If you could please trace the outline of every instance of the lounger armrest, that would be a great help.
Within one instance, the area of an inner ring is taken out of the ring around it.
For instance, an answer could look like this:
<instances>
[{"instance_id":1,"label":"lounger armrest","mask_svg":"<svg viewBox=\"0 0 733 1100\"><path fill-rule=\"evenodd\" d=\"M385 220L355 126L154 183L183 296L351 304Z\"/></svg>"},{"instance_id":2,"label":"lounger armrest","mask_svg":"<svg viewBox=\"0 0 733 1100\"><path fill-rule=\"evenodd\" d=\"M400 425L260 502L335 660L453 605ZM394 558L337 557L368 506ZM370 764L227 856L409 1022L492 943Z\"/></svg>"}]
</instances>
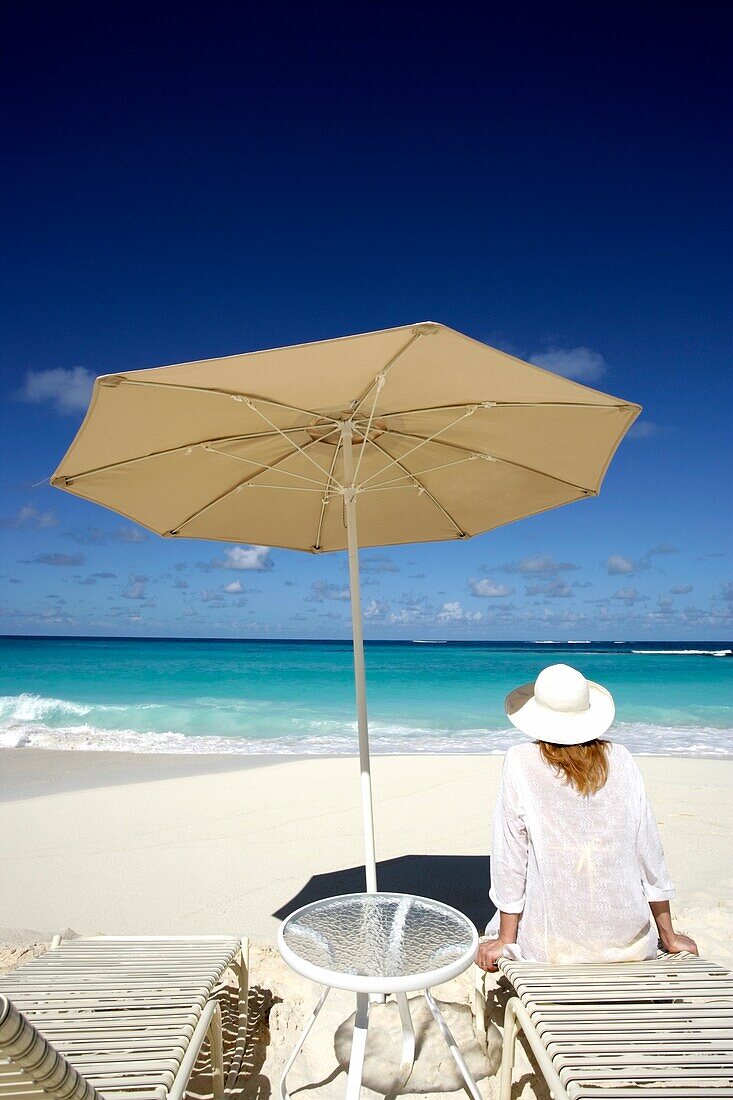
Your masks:
<instances>
[{"instance_id":1,"label":"lounger armrest","mask_svg":"<svg viewBox=\"0 0 733 1100\"><path fill-rule=\"evenodd\" d=\"M222 1049L221 1009L217 1000L209 1000L206 1004L192 1035L190 1043L182 1060L168 1094L168 1100L182 1100L202 1046L207 1036L211 1033L211 1051L212 1069L214 1077L214 1096L215 1100L223 1095L222 1067L221 1063Z\"/></svg>"}]
</instances>

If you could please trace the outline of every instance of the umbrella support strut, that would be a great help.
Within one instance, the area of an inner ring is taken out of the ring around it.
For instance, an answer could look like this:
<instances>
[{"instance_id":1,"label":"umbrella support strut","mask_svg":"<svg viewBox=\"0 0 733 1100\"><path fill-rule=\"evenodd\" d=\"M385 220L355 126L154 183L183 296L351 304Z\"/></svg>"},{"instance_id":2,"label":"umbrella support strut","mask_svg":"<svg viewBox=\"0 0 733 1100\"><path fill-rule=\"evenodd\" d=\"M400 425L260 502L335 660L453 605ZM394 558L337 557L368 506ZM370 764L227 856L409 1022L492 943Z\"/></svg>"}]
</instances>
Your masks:
<instances>
[{"instance_id":1,"label":"umbrella support strut","mask_svg":"<svg viewBox=\"0 0 733 1100\"><path fill-rule=\"evenodd\" d=\"M356 491L354 487L354 455L353 426L349 420L341 425L345 484L344 499L347 532L353 643L360 767L366 882L367 893L377 893L377 885L372 792L365 673L362 612L359 571L356 508Z\"/></svg>"}]
</instances>

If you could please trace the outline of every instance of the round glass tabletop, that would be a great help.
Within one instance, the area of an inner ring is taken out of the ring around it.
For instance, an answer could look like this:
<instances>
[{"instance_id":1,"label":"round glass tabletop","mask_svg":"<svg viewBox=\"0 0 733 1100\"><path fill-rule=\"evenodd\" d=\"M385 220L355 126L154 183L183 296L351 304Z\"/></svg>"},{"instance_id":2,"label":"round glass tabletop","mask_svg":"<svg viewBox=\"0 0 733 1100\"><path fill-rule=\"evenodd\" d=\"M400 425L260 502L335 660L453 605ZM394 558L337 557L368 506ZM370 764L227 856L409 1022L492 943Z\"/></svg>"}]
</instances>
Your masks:
<instances>
[{"instance_id":1,"label":"round glass tabletop","mask_svg":"<svg viewBox=\"0 0 733 1100\"><path fill-rule=\"evenodd\" d=\"M459 974L474 960L479 936L469 919L453 908L436 901L410 895L389 893L359 893L330 898L303 906L284 921L279 934L279 946L284 958L296 971L324 984L356 991L383 993L427 988Z\"/></svg>"}]
</instances>

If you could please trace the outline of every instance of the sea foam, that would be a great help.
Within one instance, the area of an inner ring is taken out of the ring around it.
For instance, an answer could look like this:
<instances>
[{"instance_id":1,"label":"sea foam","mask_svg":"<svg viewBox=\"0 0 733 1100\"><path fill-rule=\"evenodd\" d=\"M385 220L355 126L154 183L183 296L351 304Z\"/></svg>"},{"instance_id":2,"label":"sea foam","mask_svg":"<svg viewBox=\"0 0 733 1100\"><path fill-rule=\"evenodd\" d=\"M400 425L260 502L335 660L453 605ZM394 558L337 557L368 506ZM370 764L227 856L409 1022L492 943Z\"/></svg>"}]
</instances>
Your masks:
<instances>
[{"instance_id":1,"label":"sea foam","mask_svg":"<svg viewBox=\"0 0 733 1100\"><path fill-rule=\"evenodd\" d=\"M354 755L358 750L357 723L333 718L292 720L290 731L268 736L264 723L247 735L244 715L239 730L230 724L225 735L215 732L187 733L177 729L155 728L154 721L174 717L174 708L145 703L132 707L102 705L25 694L0 697L0 747L148 753L218 753L244 755ZM523 738L514 728L469 727L443 731L406 723L375 721L370 726L370 743L374 754L500 754ZM733 729L708 726L676 726L643 722L616 722L610 733L611 739L625 744L634 754L733 757Z\"/></svg>"}]
</instances>

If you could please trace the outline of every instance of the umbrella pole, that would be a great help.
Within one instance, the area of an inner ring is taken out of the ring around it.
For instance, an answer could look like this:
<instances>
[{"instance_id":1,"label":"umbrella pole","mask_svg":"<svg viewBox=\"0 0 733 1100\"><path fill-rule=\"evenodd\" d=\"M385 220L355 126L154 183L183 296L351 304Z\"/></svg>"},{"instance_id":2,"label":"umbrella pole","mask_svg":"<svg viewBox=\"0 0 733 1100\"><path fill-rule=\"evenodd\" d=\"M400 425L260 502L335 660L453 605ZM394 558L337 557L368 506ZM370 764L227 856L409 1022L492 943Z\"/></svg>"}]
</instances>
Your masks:
<instances>
[{"instance_id":1,"label":"umbrella pole","mask_svg":"<svg viewBox=\"0 0 733 1100\"><path fill-rule=\"evenodd\" d=\"M344 501L347 531L354 665L356 694L361 786L366 881L367 893L377 893L377 885L372 793L365 672L362 612L359 571L356 508L356 491L353 484L354 474L352 423L348 421L342 424L344 475L345 484Z\"/></svg>"}]
</instances>

